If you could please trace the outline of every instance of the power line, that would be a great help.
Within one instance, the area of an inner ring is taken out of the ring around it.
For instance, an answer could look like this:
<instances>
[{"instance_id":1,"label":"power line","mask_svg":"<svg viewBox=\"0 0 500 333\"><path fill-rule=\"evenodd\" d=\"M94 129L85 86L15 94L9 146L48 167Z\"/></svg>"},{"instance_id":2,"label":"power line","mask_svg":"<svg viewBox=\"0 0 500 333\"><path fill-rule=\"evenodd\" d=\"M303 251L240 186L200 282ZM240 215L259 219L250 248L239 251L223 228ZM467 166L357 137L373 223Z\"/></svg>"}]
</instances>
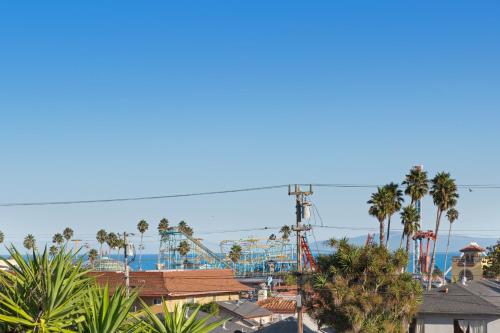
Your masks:
<instances>
[{"instance_id":1,"label":"power line","mask_svg":"<svg viewBox=\"0 0 500 333\"><path fill-rule=\"evenodd\" d=\"M205 196L225 194L268 190L279 189L288 187L288 185L271 185L267 186L234 189L214 191L187 193L163 195L152 196L132 197L82 200L72 200L50 201L26 202L14 202L0 203L0 207L33 206L65 205L80 204L103 203L152 200L177 198L186 197ZM321 183L311 184L298 184L301 185L311 185L316 187L335 188L375 188L383 186L382 184L365 184ZM473 189L500 189L500 184L461 184L456 187L472 190Z\"/></svg>"}]
</instances>

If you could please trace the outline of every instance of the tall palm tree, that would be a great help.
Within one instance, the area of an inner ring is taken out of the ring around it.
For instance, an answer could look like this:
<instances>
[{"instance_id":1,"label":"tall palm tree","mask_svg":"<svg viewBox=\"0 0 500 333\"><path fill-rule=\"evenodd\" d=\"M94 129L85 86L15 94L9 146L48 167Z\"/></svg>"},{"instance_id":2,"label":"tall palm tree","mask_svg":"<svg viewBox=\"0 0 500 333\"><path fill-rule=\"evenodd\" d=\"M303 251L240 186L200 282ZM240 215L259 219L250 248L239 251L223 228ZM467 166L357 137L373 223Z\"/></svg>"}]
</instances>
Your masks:
<instances>
[{"instance_id":1,"label":"tall palm tree","mask_svg":"<svg viewBox=\"0 0 500 333\"><path fill-rule=\"evenodd\" d=\"M52 243L56 244L59 248L64 242L64 238L62 234L60 233L55 233L52 239Z\"/></svg>"},{"instance_id":2,"label":"tall palm tree","mask_svg":"<svg viewBox=\"0 0 500 333\"><path fill-rule=\"evenodd\" d=\"M384 186L387 192L386 212L387 210L387 231L386 246L387 246L390 236L391 216L396 213L400 210L404 201L403 196L403 192L399 188L398 184L392 182Z\"/></svg>"},{"instance_id":3,"label":"tall palm tree","mask_svg":"<svg viewBox=\"0 0 500 333\"><path fill-rule=\"evenodd\" d=\"M0 244L4 242L5 238L4 234L1 230L0 232Z\"/></svg>"},{"instance_id":4,"label":"tall palm tree","mask_svg":"<svg viewBox=\"0 0 500 333\"><path fill-rule=\"evenodd\" d=\"M378 187L376 192L371 195L371 199L366 202L370 205L368 212L369 212L369 215L374 216L378 220L379 224L379 242L380 246L384 246L385 242L384 241L385 237L384 236L384 222L388 214L387 207L388 207L387 203L387 199L388 195L386 187Z\"/></svg>"},{"instance_id":5,"label":"tall palm tree","mask_svg":"<svg viewBox=\"0 0 500 333\"><path fill-rule=\"evenodd\" d=\"M442 213L455 206L459 197L454 179L452 179L449 173L440 172L431 181L432 184L430 193L433 198L434 205L436 206L436 223L434 232L436 237L433 246L430 268L428 274L428 282L427 289L430 290L432 285L432 274L434 270L435 262L436 246Z\"/></svg>"},{"instance_id":6,"label":"tall palm tree","mask_svg":"<svg viewBox=\"0 0 500 333\"><path fill-rule=\"evenodd\" d=\"M52 258L53 257L59 252L59 248L57 246L53 245L51 246L50 246L49 250L49 254Z\"/></svg>"},{"instance_id":7,"label":"tall palm tree","mask_svg":"<svg viewBox=\"0 0 500 333\"><path fill-rule=\"evenodd\" d=\"M96 259L97 259L98 255L98 253L96 249L90 249L88 252L88 258L91 264L92 268L94 268L94 264Z\"/></svg>"},{"instance_id":8,"label":"tall palm tree","mask_svg":"<svg viewBox=\"0 0 500 333\"><path fill-rule=\"evenodd\" d=\"M36 249L36 241L35 237L31 234L28 234L24 239L23 243L24 247L28 250L32 250Z\"/></svg>"},{"instance_id":9,"label":"tall palm tree","mask_svg":"<svg viewBox=\"0 0 500 333\"><path fill-rule=\"evenodd\" d=\"M445 255L444 268L444 274L446 274L447 266L447 260L449 248L452 224L457 220L459 216L459 212L454 208L450 208L447 212L446 216L449 222L449 230Z\"/></svg>"},{"instance_id":10,"label":"tall palm tree","mask_svg":"<svg viewBox=\"0 0 500 333\"><path fill-rule=\"evenodd\" d=\"M181 256L185 256L185 261L187 261L187 256L189 252L191 249L189 244L186 240L182 240L179 244L178 249L179 253Z\"/></svg>"},{"instance_id":11,"label":"tall palm tree","mask_svg":"<svg viewBox=\"0 0 500 333\"><path fill-rule=\"evenodd\" d=\"M403 225L403 231L402 236L399 247L401 248L404 237L406 237L406 253L409 253L411 237L412 237L413 233L417 231L420 227L419 221L420 217L417 210L414 206L411 205L404 207L401 213L401 221Z\"/></svg>"},{"instance_id":12,"label":"tall palm tree","mask_svg":"<svg viewBox=\"0 0 500 333\"><path fill-rule=\"evenodd\" d=\"M285 240L289 240L290 234L291 236L292 231L291 227L288 225L283 225L280 230L279 232L282 234L282 239Z\"/></svg>"},{"instance_id":13,"label":"tall palm tree","mask_svg":"<svg viewBox=\"0 0 500 333\"><path fill-rule=\"evenodd\" d=\"M118 244L118 236L113 232L111 232L107 234L106 242L110 250L110 251L117 248Z\"/></svg>"},{"instance_id":14,"label":"tall palm tree","mask_svg":"<svg viewBox=\"0 0 500 333\"><path fill-rule=\"evenodd\" d=\"M159 233L162 238L164 234L169 228L169 223L168 219L164 218L162 218L159 223L157 228Z\"/></svg>"},{"instance_id":15,"label":"tall palm tree","mask_svg":"<svg viewBox=\"0 0 500 333\"><path fill-rule=\"evenodd\" d=\"M70 241L74 234L74 231L70 228L68 227L63 230L63 235L66 241L66 244Z\"/></svg>"},{"instance_id":16,"label":"tall palm tree","mask_svg":"<svg viewBox=\"0 0 500 333\"><path fill-rule=\"evenodd\" d=\"M144 220L140 220L137 225L137 228L141 235L141 240L139 248L139 270L142 270L142 251L144 247L143 242L143 237L144 233L148 230L149 226L149 224Z\"/></svg>"},{"instance_id":17,"label":"tall palm tree","mask_svg":"<svg viewBox=\"0 0 500 333\"><path fill-rule=\"evenodd\" d=\"M103 245L106 241L107 235L106 231L104 229L100 229L97 233L96 235L96 239L100 245L99 254L99 255L101 258L103 254L102 249Z\"/></svg>"},{"instance_id":18,"label":"tall palm tree","mask_svg":"<svg viewBox=\"0 0 500 333\"><path fill-rule=\"evenodd\" d=\"M417 208L417 212L421 215L420 207L416 207L416 204L428 193L429 189L429 182L427 177L427 173L420 167L415 167L410 170L410 172L405 176L405 180L401 183L406 187L404 193L411 198L411 206L413 206ZM415 244L414 253L417 253L418 245L416 241ZM409 236L412 237L414 233L419 230L414 230L413 234Z\"/></svg>"},{"instance_id":19,"label":"tall palm tree","mask_svg":"<svg viewBox=\"0 0 500 333\"><path fill-rule=\"evenodd\" d=\"M241 256L242 252L242 248L240 245L236 244L234 244L231 248L228 256L235 266L239 260Z\"/></svg>"},{"instance_id":20,"label":"tall palm tree","mask_svg":"<svg viewBox=\"0 0 500 333\"><path fill-rule=\"evenodd\" d=\"M185 221L181 220L178 225L178 230L190 236L194 235L193 234L193 230Z\"/></svg>"}]
</instances>

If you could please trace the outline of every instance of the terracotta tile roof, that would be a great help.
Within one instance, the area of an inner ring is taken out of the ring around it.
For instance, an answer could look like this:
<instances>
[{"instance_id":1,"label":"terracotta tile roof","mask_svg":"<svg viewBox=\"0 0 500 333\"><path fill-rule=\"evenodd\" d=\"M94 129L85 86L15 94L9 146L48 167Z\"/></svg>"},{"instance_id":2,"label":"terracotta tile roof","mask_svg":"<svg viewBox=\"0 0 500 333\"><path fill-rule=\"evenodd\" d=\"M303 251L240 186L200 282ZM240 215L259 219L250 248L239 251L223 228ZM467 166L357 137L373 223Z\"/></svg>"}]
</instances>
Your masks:
<instances>
[{"instance_id":1,"label":"terracotta tile roof","mask_svg":"<svg viewBox=\"0 0 500 333\"><path fill-rule=\"evenodd\" d=\"M296 301L292 299L288 298L276 297L272 297L265 300L260 301L256 304L274 313L281 314L294 314L296 309Z\"/></svg>"},{"instance_id":2,"label":"terracotta tile roof","mask_svg":"<svg viewBox=\"0 0 500 333\"><path fill-rule=\"evenodd\" d=\"M474 242L471 243L465 247L461 249L460 248L460 252L467 252L471 251L484 252L487 250L483 248L478 244Z\"/></svg>"},{"instance_id":3,"label":"terracotta tile roof","mask_svg":"<svg viewBox=\"0 0 500 333\"><path fill-rule=\"evenodd\" d=\"M139 289L139 295L144 296L173 297L233 292L248 291L253 289L242 284L234 278L232 270L226 269L217 269L215 270L196 270L174 271L156 271L130 272L130 287ZM124 285L124 274L121 272L90 272L89 274L96 277L97 283L101 285L107 284L113 289L120 285Z\"/></svg>"}]
</instances>

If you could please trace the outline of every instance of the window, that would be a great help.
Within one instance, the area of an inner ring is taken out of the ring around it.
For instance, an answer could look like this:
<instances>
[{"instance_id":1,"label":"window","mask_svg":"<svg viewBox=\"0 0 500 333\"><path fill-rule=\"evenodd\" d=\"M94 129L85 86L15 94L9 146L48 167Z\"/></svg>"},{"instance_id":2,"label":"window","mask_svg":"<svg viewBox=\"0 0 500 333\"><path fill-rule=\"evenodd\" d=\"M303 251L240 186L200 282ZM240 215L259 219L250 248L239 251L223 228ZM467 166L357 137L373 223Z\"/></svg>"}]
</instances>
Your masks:
<instances>
[{"instance_id":1,"label":"window","mask_svg":"<svg viewBox=\"0 0 500 333\"><path fill-rule=\"evenodd\" d=\"M483 320L472 320L456 319L458 320L454 320L454 333L487 333L487 326L485 321Z\"/></svg>"},{"instance_id":2,"label":"window","mask_svg":"<svg viewBox=\"0 0 500 333\"><path fill-rule=\"evenodd\" d=\"M162 304L162 303L161 299L157 298L154 298L153 300L153 304L156 305Z\"/></svg>"}]
</instances>

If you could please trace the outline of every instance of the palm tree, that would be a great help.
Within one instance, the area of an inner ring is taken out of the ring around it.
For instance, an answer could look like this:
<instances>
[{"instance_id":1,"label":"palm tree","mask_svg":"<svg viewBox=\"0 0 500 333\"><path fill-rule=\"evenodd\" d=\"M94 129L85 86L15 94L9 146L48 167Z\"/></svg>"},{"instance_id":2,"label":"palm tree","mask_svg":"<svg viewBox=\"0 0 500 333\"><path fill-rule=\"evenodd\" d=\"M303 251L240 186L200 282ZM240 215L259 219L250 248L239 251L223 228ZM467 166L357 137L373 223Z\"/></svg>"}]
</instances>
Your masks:
<instances>
[{"instance_id":1,"label":"palm tree","mask_svg":"<svg viewBox=\"0 0 500 333\"><path fill-rule=\"evenodd\" d=\"M187 254L188 254L190 250L190 246L188 242L186 240L182 240L179 244L179 245L177 249L178 250L180 255L183 256L185 256L185 263L187 260Z\"/></svg>"},{"instance_id":2,"label":"palm tree","mask_svg":"<svg viewBox=\"0 0 500 333\"><path fill-rule=\"evenodd\" d=\"M420 207L416 207L416 204L428 193L429 187L429 182L427 177L427 173L420 167L415 167L410 170L410 172L405 176L405 180L401 183L406 187L404 193L411 197L411 206L413 206L417 208L417 212L421 215ZM414 253L417 253L417 242L415 242L415 246ZM418 231L419 230L414 230L413 234ZM410 237L414 236L412 234Z\"/></svg>"},{"instance_id":3,"label":"palm tree","mask_svg":"<svg viewBox=\"0 0 500 333\"><path fill-rule=\"evenodd\" d=\"M122 238L118 238L117 243L117 253L118 257L120 254L120 250L123 249L125 253L125 240Z\"/></svg>"},{"instance_id":4,"label":"palm tree","mask_svg":"<svg viewBox=\"0 0 500 333\"><path fill-rule=\"evenodd\" d=\"M447 260L449 247L451 232L452 224L457 220L459 216L459 212L454 208L450 208L447 212L446 216L449 222L449 230L445 255L444 268L444 272L446 275L447 265Z\"/></svg>"},{"instance_id":5,"label":"palm tree","mask_svg":"<svg viewBox=\"0 0 500 333\"><path fill-rule=\"evenodd\" d=\"M185 221L181 220L178 225L178 229L179 231L184 233L188 235L188 236L192 236L193 234L193 230Z\"/></svg>"},{"instance_id":6,"label":"palm tree","mask_svg":"<svg viewBox=\"0 0 500 333\"><path fill-rule=\"evenodd\" d=\"M94 268L94 264L96 259L97 259L98 255L98 253L96 249L90 249L88 252L88 258L92 266L92 268Z\"/></svg>"},{"instance_id":7,"label":"palm tree","mask_svg":"<svg viewBox=\"0 0 500 333\"><path fill-rule=\"evenodd\" d=\"M28 250L35 250L36 248L36 241L35 237L31 234L28 234L25 238L23 242L24 247Z\"/></svg>"},{"instance_id":8,"label":"palm tree","mask_svg":"<svg viewBox=\"0 0 500 333\"><path fill-rule=\"evenodd\" d=\"M280 230L279 232L282 234L282 239L285 240L289 240L290 234L291 236L292 231L291 227L288 225L283 225Z\"/></svg>"},{"instance_id":9,"label":"palm tree","mask_svg":"<svg viewBox=\"0 0 500 333\"><path fill-rule=\"evenodd\" d=\"M63 235L66 241L66 245L73 236L74 234L73 230L70 228L68 227L63 230Z\"/></svg>"},{"instance_id":10,"label":"palm tree","mask_svg":"<svg viewBox=\"0 0 500 333\"><path fill-rule=\"evenodd\" d=\"M5 238L4 234L1 230L0 233L0 244L4 242L4 238Z\"/></svg>"},{"instance_id":11,"label":"palm tree","mask_svg":"<svg viewBox=\"0 0 500 333\"><path fill-rule=\"evenodd\" d=\"M384 186L386 189L388 197L386 202L387 206L386 210L387 212L387 219L388 221L387 226L387 230L386 247L390 237L391 216L396 213L400 210L404 201L403 196L403 192L399 188L398 184L392 182Z\"/></svg>"},{"instance_id":12,"label":"palm tree","mask_svg":"<svg viewBox=\"0 0 500 333\"><path fill-rule=\"evenodd\" d=\"M406 253L409 254L410 245L410 241L413 234L415 232L421 227L419 223L420 217L417 210L414 206L410 205L405 207L404 207L401 213L401 221L403 225L403 231L402 236L399 247L401 248L404 237L406 237Z\"/></svg>"},{"instance_id":13,"label":"palm tree","mask_svg":"<svg viewBox=\"0 0 500 333\"><path fill-rule=\"evenodd\" d=\"M102 249L103 245L106 241L107 235L106 231L104 229L100 229L97 233L96 235L96 239L100 245L99 254L100 257L102 257L103 253L102 254Z\"/></svg>"},{"instance_id":14,"label":"palm tree","mask_svg":"<svg viewBox=\"0 0 500 333\"><path fill-rule=\"evenodd\" d=\"M449 173L440 172L431 181L432 185L430 193L432 195L434 204L437 208L436 211L435 240L433 246L430 268L428 274L428 282L427 289L430 290L432 285L432 275L435 264L436 244L438 239L438 235L442 213L455 206L459 197L454 179L452 179Z\"/></svg>"},{"instance_id":15,"label":"palm tree","mask_svg":"<svg viewBox=\"0 0 500 333\"><path fill-rule=\"evenodd\" d=\"M388 214L387 209L387 199L388 195L386 187L378 187L376 192L371 195L371 199L366 202L371 205L369 208L369 215L374 216L378 220L379 224L379 242L380 246L384 246L384 222Z\"/></svg>"},{"instance_id":16,"label":"palm tree","mask_svg":"<svg viewBox=\"0 0 500 333\"><path fill-rule=\"evenodd\" d=\"M144 247L143 242L143 237L144 233L148 230L149 226L149 224L144 220L140 220L137 225L137 228L141 235L141 242L139 248L139 270L142 270L142 251Z\"/></svg>"},{"instance_id":17,"label":"palm tree","mask_svg":"<svg viewBox=\"0 0 500 333\"><path fill-rule=\"evenodd\" d=\"M113 232L109 232L111 233L108 233L106 238L106 242L110 250L112 250L116 248L119 244L118 243L118 236Z\"/></svg>"},{"instance_id":18,"label":"palm tree","mask_svg":"<svg viewBox=\"0 0 500 333\"><path fill-rule=\"evenodd\" d=\"M218 320L209 324L207 321L213 316L206 316L201 319L196 319L200 310L201 305L194 309L191 314L187 313L189 308L186 305L182 306L175 305L173 312L169 311L166 302L162 302L163 306L163 312L159 315L152 310L144 301L140 300L143 309L142 316L143 314L145 328L143 332L158 333L174 332L177 333L207 333L222 325L227 319L222 320Z\"/></svg>"},{"instance_id":19,"label":"palm tree","mask_svg":"<svg viewBox=\"0 0 500 333\"><path fill-rule=\"evenodd\" d=\"M162 218L159 223L158 228L159 233L161 234L169 229L169 223L168 219L164 218Z\"/></svg>"},{"instance_id":20,"label":"palm tree","mask_svg":"<svg viewBox=\"0 0 500 333\"><path fill-rule=\"evenodd\" d=\"M238 262L241 256L242 251L242 247L240 245L236 244L234 244L231 248L228 256L229 256L234 265Z\"/></svg>"},{"instance_id":21,"label":"palm tree","mask_svg":"<svg viewBox=\"0 0 500 333\"><path fill-rule=\"evenodd\" d=\"M53 245L51 246L50 246L49 250L49 254L52 258L53 257L59 252L59 248L57 246Z\"/></svg>"},{"instance_id":22,"label":"palm tree","mask_svg":"<svg viewBox=\"0 0 500 333\"><path fill-rule=\"evenodd\" d=\"M61 246L64 241L64 238L62 234L60 233L55 233L52 239L52 243L56 244L59 248Z\"/></svg>"}]
</instances>

